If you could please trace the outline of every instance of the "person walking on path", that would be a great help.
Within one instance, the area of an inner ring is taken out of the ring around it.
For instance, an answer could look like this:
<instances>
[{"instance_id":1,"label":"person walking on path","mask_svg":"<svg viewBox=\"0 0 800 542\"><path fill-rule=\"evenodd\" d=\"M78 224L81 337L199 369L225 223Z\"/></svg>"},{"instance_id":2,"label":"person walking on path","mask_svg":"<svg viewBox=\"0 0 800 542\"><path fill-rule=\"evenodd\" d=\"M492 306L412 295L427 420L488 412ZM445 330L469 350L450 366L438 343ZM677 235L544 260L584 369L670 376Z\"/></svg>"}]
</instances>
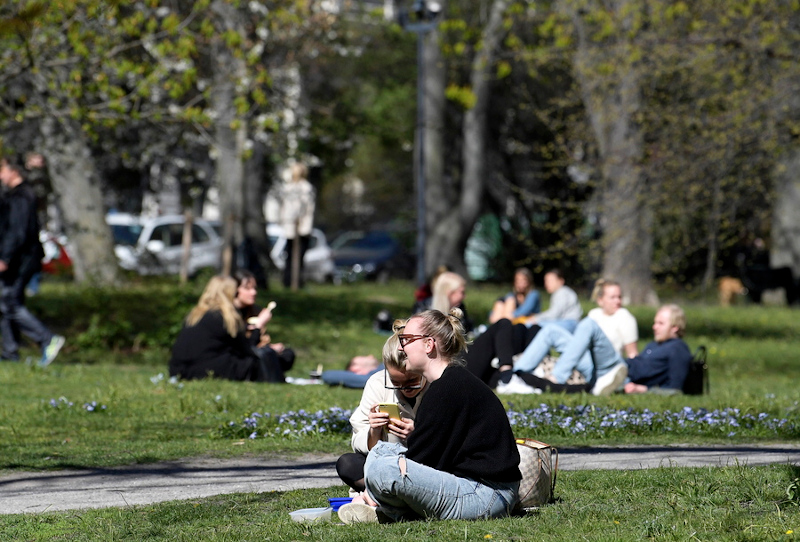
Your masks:
<instances>
[{"instance_id":1,"label":"person walking on path","mask_svg":"<svg viewBox=\"0 0 800 542\"><path fill-rule=\"evenodd\" d=\"M24 159L20 156L3 156L0 160L0 180L7 191L3 199L0 233L0 280L2 284L2 293L0 297L0 309L2 316L0 324L3 340L1 355L3 359L15 361L19 359L19 346L17 340L20 332L28 336L43 350L39 365L45 367L53 361L64 344L65 338L50 331L25 307L25 287L36 272L41 271L41 261L44 253L39 238L39 224L36 207L36 197L32 188L25 180Z\"/></svg>"}]
</instances>

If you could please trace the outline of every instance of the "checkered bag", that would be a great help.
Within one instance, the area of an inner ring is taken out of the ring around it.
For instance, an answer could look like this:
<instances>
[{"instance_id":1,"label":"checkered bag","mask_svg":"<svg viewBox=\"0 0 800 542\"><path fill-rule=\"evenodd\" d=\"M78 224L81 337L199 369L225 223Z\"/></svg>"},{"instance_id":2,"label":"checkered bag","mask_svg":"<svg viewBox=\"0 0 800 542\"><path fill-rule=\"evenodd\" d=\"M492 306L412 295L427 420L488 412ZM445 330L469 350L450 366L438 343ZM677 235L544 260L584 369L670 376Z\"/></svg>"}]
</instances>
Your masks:
<instances>
[{"instance_id":1,"label":"checkered bag","mask_svg":"<svg viewBox=\"0 0 800 542\"><path fill-rule=\"evenodd\" d=\"M517 438L516 442L520 457L519 468L522 474L519 491L519 502L517 506L518 511L526 512L552 501L556 480L558 464L558 450L545 443L528 438Z\"/></svg>"}]
</instances>

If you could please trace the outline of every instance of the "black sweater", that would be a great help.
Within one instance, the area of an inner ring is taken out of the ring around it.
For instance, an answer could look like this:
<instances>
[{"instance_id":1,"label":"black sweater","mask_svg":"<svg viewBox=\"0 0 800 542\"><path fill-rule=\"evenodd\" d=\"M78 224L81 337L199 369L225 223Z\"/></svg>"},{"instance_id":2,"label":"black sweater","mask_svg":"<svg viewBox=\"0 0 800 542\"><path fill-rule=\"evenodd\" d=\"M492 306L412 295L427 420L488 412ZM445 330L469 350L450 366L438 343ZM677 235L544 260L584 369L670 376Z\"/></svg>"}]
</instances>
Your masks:
<instances>
[{"instance_id":1,"label":"black sweater","mask_svg":"<svg viewBox=\"0 0 800 542\"><path fill-rule=\"evenodd\" d=\"M518 466L520 459L510 425L503 405L490 388L464 368L451 366L447 368L439 379L431 383L419 407L415 421L415 429L408 438L408 458L425 465L460 477L495 482L512 482L522 479Z\"/></svg>"},{"instance_id":2,"label":"black sweater","mask_svg":"<svg viewBox=\"0 0 800 542\"><path fill-rule=\"evenodd\" d=\"M41 268L41 260L43 256L43 252L39 237L39 224L36 209L36 197L32 187L27 182L23 182L7 192L3 198L0 210L0 259L7 264L12 275L23 268L33 267L35 271Z\"/></svg>"},{"instance_id":3,"label":"black sweater","mask_svg":"<svg viewBox=\"0 0 800 542\"><path fill-rule=\"evenodd\" d=\"M256 364L258 360L244 331L240 330L236 337L232 337L225 327L221 313L217 311L209 311L193 326L184 325L177 338L172 350L172 357L169 364L170 375L188 379L206 378L211 373L214 377L234 380L252 380L255 376Z\"/></svg>"}]
</instances>

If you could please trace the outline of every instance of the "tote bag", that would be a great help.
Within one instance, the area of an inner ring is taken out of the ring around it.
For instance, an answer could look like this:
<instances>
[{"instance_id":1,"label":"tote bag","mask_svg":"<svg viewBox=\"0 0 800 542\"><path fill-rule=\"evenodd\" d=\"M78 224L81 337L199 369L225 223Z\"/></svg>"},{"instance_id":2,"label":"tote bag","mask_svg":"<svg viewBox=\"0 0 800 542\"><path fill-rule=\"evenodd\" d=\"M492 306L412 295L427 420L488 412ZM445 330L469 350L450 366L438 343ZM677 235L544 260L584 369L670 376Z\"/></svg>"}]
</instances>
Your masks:
<instances>
[{"instance_id":1,"label":"tote bag","mask_svg":"<svg viewBox=\"0 0 800 542\"><path fill-rule=\"evenodd\" d=\"M558 464L558 453L557 449L545 443L528 438L517 438L516 442L520 457L519 468L522 474L522 479L520 483L518 509L522 511L529 511L552 501L556 480Z\"/></svg>"}]
</instances>

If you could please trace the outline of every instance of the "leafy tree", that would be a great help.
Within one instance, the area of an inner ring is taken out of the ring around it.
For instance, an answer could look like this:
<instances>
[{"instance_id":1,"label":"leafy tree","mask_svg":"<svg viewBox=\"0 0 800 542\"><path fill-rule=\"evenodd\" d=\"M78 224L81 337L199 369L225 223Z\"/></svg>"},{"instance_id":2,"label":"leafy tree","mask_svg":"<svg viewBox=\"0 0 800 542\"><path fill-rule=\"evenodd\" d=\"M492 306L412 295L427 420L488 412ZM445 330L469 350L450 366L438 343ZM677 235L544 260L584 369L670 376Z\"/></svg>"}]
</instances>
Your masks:
<instances>
[{"instance_id":1,"label":"leafy tree","mask_svg":"<svg viewBox=\"0 0 800 542\"><path fill-rule=\"evenodd\" d=\"M98 172L92 152L102 150L120 155L127 152L129 162L144 169L154 164L154 155L180 148L180 154L191 156L199 148L218 158L216 163L229 242L238 245L244 237L244 164L255 139L265 140L279 125L280 101L268 105L272 81L266 65L278 52L291 47L297 33L287 22L309 31L318 29L325 17L305 17L307 11L289 2L279 6L250 1L245 8L235 1L174 2L166 6L154 1L133 3L67 0L49 3L30 1L4 7L3 55L0 76L5 89L1 121L5 131L30 132L29 126L37 126L36 144L47 157L53 186L62 203L66 230L76 248L76 276L78 280L115 281L116 268L108 230L103 221L103 201ZM154 138L129 138L129 133L138 131ZM262 220L260 231L266 245ZM254 176L263 172L252 168Z\"/></svg>"},{"instance_id":2,"label":"leafy tree","mask_svg":"<svg viewBox=\"0 0 800 542\"><path fill-rule=\"evenodd\" d=\"M563 95L579 97L580 110L570 114L560 137L565 155L589 172L588 177L597 179L596 193L585 213L598 211L603 258L602 273L620 279L636 302L652 300L651 273L689 285L701 275L707 284L719 268L720 254L741 238L745 229L768 222L771 203L771 171L792 132L776 113L796 68L788 61L795 40L792 28L797 18L797 7L789 3L769 4L745 0L720 6L714 2L653 2L642 0L606 2L568 0L557 2L538 28L548 40L537 49L523 49L533 70L569 59L573 80ZM575 101L553 100L548 110L555 119L574 108Z\"/></svg>"}]
</instances>

